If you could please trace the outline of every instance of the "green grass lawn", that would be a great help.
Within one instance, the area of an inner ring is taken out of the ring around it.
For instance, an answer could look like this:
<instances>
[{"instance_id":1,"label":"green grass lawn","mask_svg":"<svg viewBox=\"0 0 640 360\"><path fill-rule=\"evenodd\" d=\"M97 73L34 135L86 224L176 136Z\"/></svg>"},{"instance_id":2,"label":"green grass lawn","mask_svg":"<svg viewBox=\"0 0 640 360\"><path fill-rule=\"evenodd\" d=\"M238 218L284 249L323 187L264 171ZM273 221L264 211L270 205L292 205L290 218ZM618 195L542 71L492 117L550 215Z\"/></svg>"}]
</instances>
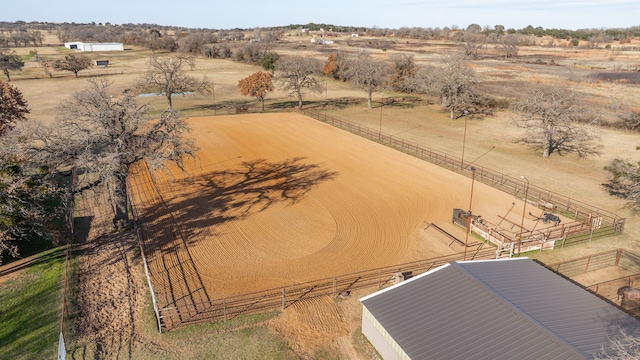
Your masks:
<instances>
[{"instance_id":1,"label":"green grass lawn","mask_svg":"<svg viewBox=\"0 0 640 360\"><path fill-rule=\"evenodd\" d=\"M44 252L32 258L18 276L0 284L0 359L55 359L57 352L61 311L65 258L65 247L60 247Z\"/></svg>"}]
</instances>

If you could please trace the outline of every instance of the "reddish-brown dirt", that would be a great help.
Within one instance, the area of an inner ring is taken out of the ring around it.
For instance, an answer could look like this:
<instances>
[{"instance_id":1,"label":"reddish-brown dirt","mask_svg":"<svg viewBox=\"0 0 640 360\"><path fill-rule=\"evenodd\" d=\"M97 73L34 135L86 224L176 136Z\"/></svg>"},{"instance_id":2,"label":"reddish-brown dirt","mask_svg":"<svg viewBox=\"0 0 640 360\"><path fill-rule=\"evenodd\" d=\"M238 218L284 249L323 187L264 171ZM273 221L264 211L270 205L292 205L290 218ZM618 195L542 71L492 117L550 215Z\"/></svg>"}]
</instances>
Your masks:
<instances>
[{"instance_id":1,"label":"reddish-brown dirt","mask_svg":"<svg viewBox=\"0 0 640 360\"><path fill-rule=\"evenodd\" d=\"M178 305L178 301L200 302L210 298L222 298L416 260L460 252L445 239L426 238L424 228L430 222L446 227L451 221L453 208L469 207L471 179L298 114L281 113L189 119L190 124L200 149L198 160L187 165L186 174L176 170L150 172L142 166L131 180L132 201L145 231L145 246L154 288L160 307ZM499 215L519 225L522 215L522 202L514 197L475 181L472 210L493 223L500 222ZM528 218L524 227L532 228L534 222Z\"/></svg>"}]
</instances>

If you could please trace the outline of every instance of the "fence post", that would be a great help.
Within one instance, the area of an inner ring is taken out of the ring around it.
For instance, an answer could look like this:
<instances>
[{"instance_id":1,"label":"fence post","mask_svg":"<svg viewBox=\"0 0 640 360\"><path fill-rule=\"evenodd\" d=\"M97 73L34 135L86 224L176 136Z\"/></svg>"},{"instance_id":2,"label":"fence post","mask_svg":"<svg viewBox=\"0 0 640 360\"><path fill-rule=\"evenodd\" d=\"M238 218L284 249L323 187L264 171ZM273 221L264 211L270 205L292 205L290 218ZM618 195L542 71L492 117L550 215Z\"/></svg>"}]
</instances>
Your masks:
<instances>
[{"instance_id":1,"label":"fence post","mask_svg":"<svg viewBox=\"0 0 640 360\"><path fill-rule=\"evenodd\" d=\"M282 291L282 310L284 310L285 309L286 295L285 289L283 286Z\"/></svg>"},{"instance_id":2,"label":"fence post","mask_svg":"<svg viewBox=\"0 0 640 360\"><path fill-rule=\"evenodd\" d=\"M227 299L223 298L223 314L224 322L228 321L227 320L227 313L226 304L226 300Z\"/></svg>"}]
</instances>

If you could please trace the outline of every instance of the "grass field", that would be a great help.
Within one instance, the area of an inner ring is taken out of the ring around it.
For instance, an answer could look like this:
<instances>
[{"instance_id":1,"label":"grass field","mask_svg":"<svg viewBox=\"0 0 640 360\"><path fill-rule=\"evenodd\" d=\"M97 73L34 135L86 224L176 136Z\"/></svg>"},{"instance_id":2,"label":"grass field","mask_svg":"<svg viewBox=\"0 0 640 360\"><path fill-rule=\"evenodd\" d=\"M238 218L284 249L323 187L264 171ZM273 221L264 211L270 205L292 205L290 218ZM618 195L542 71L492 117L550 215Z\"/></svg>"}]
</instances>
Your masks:
<instances>
[{"instance_id":1,"label":"grass field","mask_svg":"<svg viewBox=\"0 0 640 360\"><path fill-rule=\"evenodd\" d=\"M327 101L326 113L457 156L462 154L463 135L466 127L465 159L517 178L524 175L534 184L628 217L624 235L579 246L530 255L549 263L619 247L639 253L640 225L621 200L610 196L602 185L607 181L603 167L613 156L637 160L640 136L636 133L601 128L601 156L582 158L570 154L543 159L538 151L516 142L518 131L506 125L512 114L502 110L482 120L448 120L448 113L420 97L415 101L401 100L407 96L386 91L374 99L379 106L381 97L398 99L395 104L367 110L363 92L347 84L326 79L324 93L307 95L305 107L321 106ZM322 302L305 308L292 309L269 319L252 318L240 323L198 325L162 335L156 334L148 298L136 304L145 308L135 329L138 337L112 353L112 357L143 359L168 358L251 358L264 354L266 358L373 358L366 349L354 350L359 312L357 300L331 300L334 304ZM519 57L508 61L487 55L471 64L481 77L481 88L505 99L511 99L525 90L530 83L561 83L576 87L585 97L585 101L602 113L603 124L611 121L618 112L637 108L638 85L620 82L594 81L592 75L596 72L607 71L628 72L637 70L637 52L536 46L521 48ZM21 90L32 109L31 118L48 122L55 121L56 106L69 98L70 94L87 86L87 78L104 74L112 81L114 94L127 89L144 70L148 50L133 49L120 53L89 54L93 58L109 58L109 68L94 68L81 74L76 80L71 73L54 73L50 79L36 63L28 62L24 72L12 74L12 85ZM238 104L257 106L254 99L239 96L236 86L238 80L256 71L258 67L222 60L198 59L196 68L187 74L212 77L215 85L215 95L206 97L197 95L177 97L173 104L189 116L211 115L229 112ZM398 43L386 52L371 50L377 58L386 58L397 51L413 52L419 64L433 64L452 47L432 42L412 41L406 44ZM314 322L314 308L335 309L332 316L348 325L336 331L343 335L325 342L298 335L294 324L313 328L316 335L326 334L325 324ZM46 355L55 353L58 321L56 316L46 317L45 325L35 325L34 330L43 327L53 334L39 349ZM275 51L285 53L304 52L324 60L330 48L356 53L359 49L338 44L333 48L310 47L305 50L294 50L285 44ZM15 331L0 335L0 356L20 354L20 346L5 347L4 339L11 339L10 343L23 344L32 340ZM75 347L73 358L91 358L99 341L89 337ZM292 99L277 91L267 96L267 109L272 112L290 105ZM66 50L53 47L37 50L50 60L63 55ZM165 106L164 98L145 98L158 110ZM34 281L34 273L20 271L15 273ZM465 207L467 193L458 200ZM545 60L546 65L536 64L537 59ZM137 261L137 276L143 275ZM7 299L19 295L12 293Z\"/></svg>"},{"instance_id":2,"label":"grass field","mask_svg":"<svg viewBox=\"0 0 640 360\"><path fill-rule=\"evenodd\" d=\"M60 330L60 317L62 305L63 284L65 264L65 247L59 247L11 264L1 268L0 273L0 328L0 358L7 359L55 358L57 353L57 343Z\"/></svg>"}]
</instances>

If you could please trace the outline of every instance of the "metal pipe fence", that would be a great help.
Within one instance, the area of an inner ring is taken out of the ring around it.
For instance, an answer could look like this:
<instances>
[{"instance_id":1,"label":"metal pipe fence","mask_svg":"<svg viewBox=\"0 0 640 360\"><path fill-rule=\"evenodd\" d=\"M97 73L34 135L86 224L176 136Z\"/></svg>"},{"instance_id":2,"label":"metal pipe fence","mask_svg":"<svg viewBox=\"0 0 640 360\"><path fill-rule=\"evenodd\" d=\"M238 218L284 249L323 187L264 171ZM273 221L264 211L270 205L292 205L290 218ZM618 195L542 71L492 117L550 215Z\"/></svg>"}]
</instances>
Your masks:
<instances>
[{"instance_id":1,"label":"metal pipe fence","mask_svg":"<svg viewBox=\"0 0 640 360\"><path fill-rule=\"evenodd\" d=\"M169 330L179 326L208 321L226 321L239 316L280 310L288 308L300 301L321 296L332 296L345 295L352 291L365 288L373 288L380 289L393 283L400 275L403 279L418 275L450 262L464 259L462 253L450 255L347 274L298 284L230 297L212 300L202 303L185 304L180 306L167 306L159 309L159 317L164 329ZM467 259L488 259L495 258L495 249L491 248L479 249L469 255Z\"/></svg>"},{"instance_id":2,"label":"metal pipe fence","mask_svg":"<svg viewBox=\"0 0 640 360\"><path fill-rule=\"evenodd\" d=\"M589 225L580 231L572 234L576 238L575 242L582 242L585 232L590 235L603 236L623 233L625 220L616 214L538 186L527 184L523 181L485 167L473 164L460 158L429 148L393 135L385 134L379 131L332 116L319 109L306 109L303 114L313 118L400 151L442 167L469 177L475 172L475 179L504 192L521 198L529 204L561 214L577 221L585 222ZM572 241L568 239L563 245Z\"/></svg>"}]
</instances>

